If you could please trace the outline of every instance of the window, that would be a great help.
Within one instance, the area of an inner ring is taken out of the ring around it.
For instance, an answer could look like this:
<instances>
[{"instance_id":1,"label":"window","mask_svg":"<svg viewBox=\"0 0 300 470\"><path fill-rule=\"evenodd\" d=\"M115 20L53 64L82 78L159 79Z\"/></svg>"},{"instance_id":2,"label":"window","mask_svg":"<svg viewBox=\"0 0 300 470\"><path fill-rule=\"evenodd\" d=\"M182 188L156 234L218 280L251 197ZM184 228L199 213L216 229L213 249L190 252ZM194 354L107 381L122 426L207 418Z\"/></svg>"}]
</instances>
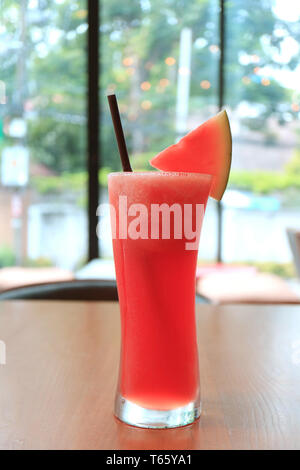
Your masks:
<instances>
[{"instance_id":1,"label":"window","mask_svg":"<svg viewBox=\"0 0 300 470\"><path fill-rule=\"evenodd\" d=\"M220 54L218 35L218 26L219 4L217 0L207 1L186 0L181 2L137 0L129 2L123 2L103 0L102 4L101 17L101 93L103 114L102 118L101 147L103 182L107 172L120 170L120 160L116 144L106 98L106 93L116 93L117 95L133 170L150 170L149 159L157 153L209 117L217 112L218 94L218 65ZM101 251L104 256L112 256L110 237L103 234ZM216 231L215 208L212 202L207 215L206 226L212 226ZM211 257L215 256L215 240L211 247ZM107 193L105 189L101 192L103 201L107 200ZM211 236L207 242L211 245ZM203 237L205 250L205 237Z\"/></svg>"},{"instance_id":2,"label":"window","mask_svg":"<svg viewBox=\"0 0 300 470\"><path fill-rule=\"evenodd\" d=\"M286 275L291 274L291 256L285 229L290 227L299 228L300 149L299 116L300 106L299 69L299 45L300 33L299 22L300 8L298 2L284 0L268 1L255 0L250 2L235 1L226 3L226 60L225 73L226 105L230 112L233 136L233 164L230 187L224 199L225 210L224 217L224 261L250 261L260 265L281 264Z\"/></svg>"},{"instance_id":3,"label":"window","mask_svg":"<svg viewBox=\"0 0 300 470\"><path fill-rule=\"evenodd\" d=\"M94 23L89 26L100 39L100 76L94 92L100 87L99 134L91 137L100 142L100 201L107 201L106 179L108 172L121 169L105 94L112 92L117 94L133 168L137 170L150 169L148 162L153 155L217 112L220 102L220 81L225 84L224 103L230 115L233 137L233 164L229 187L223 202L222 258L225 262L258 264L264 269L267 263L286 275L291 275L291 256L285 231L287 227L299 227L300 148L299 131L300 91L297 79L299 74L300 8L294 0L254 0L250 2L218 0L100 0L100 28ZM91 223L92 208L97 205L98 191L88 192L88 175L87 154L94 158L88 147L87 92L91 91L87 63L97 49L92 43L87 47L88 25L88 8L96 4L90 0L0 0L1 69L0 84L0 148L1 164L0 201L0 267L15 266L54 266L72 271L85 262L97 235ZM209 201L200 248L200 260L211 262L216 259L218 232L216 202ZM112 257L110 237L107 232L99 242L101 257ZM221 68L220 17L225 19L224 55L226 64ZM98 112L98 104L89 103L94 110L94 123ZM97 163L95 159L93 177L97 174Z\"/></svg>"},{"instance_id":4,"label":"window","mask_svg":"<svg viewBox=\"0 0 300 470\"><path fill-rule=\"evenodd\" d=\"M0 267L16 265L28 267L35 266L43 267L52 266L72 270L86 259L87 243L86 185L87 179L86 160L86 48L87 13L85 0L71 1L25 0L15 1L1 0L0 51L1 68L0 141L1 168L0 205L1 214L0 245Z\"/></svg>"}]
</instances>

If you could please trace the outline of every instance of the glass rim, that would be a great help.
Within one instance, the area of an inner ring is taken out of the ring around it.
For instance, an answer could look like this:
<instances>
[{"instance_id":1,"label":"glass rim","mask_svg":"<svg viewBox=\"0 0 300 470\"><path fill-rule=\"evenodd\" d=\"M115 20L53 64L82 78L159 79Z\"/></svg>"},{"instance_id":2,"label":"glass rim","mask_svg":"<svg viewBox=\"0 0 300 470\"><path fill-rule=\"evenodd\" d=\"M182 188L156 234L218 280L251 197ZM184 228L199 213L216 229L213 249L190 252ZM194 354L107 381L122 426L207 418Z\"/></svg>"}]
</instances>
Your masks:
<instances>
[{"instance_id":1,"label":"glass rim","mask_svg":"<svg viewBox=\"0 0 300 470\"><path fill-rule=\"evenodd\" d=\"M214 175L209 174L207 173L193 172L189 172L181 171L183 172L175 171L159 171L152 170L148 171L144 171L122 172L123 171L116 172L112 172L108 174L108 177L118 176L131 177L139 175L137 176L160 176L158 177L165 176L169 176L188 177L192 176L197 177L197 176L201 177L205 177L208 179L213 179Z\"/></svg>"}]
</instances>

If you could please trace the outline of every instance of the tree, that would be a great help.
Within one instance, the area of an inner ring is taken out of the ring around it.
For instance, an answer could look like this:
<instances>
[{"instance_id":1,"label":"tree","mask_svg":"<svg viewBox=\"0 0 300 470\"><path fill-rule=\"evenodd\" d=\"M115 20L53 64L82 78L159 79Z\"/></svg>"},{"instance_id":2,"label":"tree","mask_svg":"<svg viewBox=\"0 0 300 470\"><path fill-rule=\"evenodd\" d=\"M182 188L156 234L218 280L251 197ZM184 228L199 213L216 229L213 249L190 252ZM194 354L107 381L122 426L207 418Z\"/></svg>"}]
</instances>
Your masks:
<instances>
[{"instance_id":1,"label":"tree","mask_svg":"<svg viewBox=\"0 0 300 470\"><path fill-rule=\"evenodd\" d=\"M155 153L173 142L176 136L174 121L180 32L185 26L192 30L193 43L190 100L190 112L201 122L217 103L219 46L218 41L218 0L103 0L101 16L101 127L101 149L103 165L117 170L120 165L105 95L108 90L117 92L130 154ZM8 105L0 111L2 118L23 112L29 124L27 140L33 158L58 172L73 172L85 170L86 82L86 0L38 0L34 2L2 0L3 27L0 33L1 41L7 45L1 54L2 78L7 84ZM287 114L294 119L298 114L298 97L279 82L276 77L262 74L266 65L274 69L282 67L278 56L285 38L289 36L300 41L299 24L285 21L275 16L272 0L252 0L250 5L241 0L226 1L227 23L226 52L226 101L233 110L242 101L259 105L258 130L264 132L270 116L275 116L282 125L286 122ZM298 62L295 54L284 65L286 69L294 70ZM253 128L254 122L248 119L243 124ZM295 108L289 108L292 100Z\"/></svg>"}]
</instances>

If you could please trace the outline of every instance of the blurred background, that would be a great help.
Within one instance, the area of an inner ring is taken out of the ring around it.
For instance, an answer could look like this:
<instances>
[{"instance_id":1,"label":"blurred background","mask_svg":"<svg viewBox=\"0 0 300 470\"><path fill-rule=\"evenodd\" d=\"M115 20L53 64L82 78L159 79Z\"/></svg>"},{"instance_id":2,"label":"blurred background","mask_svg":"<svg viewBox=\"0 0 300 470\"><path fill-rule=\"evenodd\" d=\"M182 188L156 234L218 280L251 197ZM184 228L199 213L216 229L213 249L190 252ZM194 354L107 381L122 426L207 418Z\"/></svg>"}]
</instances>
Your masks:
<instances>
[{"instance_id":1,"label":"blurred background","mask_svg":"<svg viewBox=\"0 0 300 470\"><path fill-rule=\"evenodd\" d=\"M222 261L231 267L274 275L290 280L295 279L297 255L293 254L286 229L300 230L300 21L300 3L293 0L121 0L100 0L99 26L94 37L98 40L100 64L98 89L100 104L97 109L100 126L96 140L99 144L99 201L107 202L106 174L121 168L106 99L106 93L117 93L133 169L149 169L148 160L158 152L217 112L223 105L228 110L233 136L233 161L230 182L221 207L210 199L203 228L199 257L200 272ZM103 228L98 249L90 250L90 212L88 204L88 98L90 85L88 59L93 44L88 44L88 9L92 3L84 0L0 0L0 215L0 289L30 281L71 278L93 258L113 259L109 231ZM108 220L104 214L99 222L106 228Z\"/></svg>"}]
</instances>

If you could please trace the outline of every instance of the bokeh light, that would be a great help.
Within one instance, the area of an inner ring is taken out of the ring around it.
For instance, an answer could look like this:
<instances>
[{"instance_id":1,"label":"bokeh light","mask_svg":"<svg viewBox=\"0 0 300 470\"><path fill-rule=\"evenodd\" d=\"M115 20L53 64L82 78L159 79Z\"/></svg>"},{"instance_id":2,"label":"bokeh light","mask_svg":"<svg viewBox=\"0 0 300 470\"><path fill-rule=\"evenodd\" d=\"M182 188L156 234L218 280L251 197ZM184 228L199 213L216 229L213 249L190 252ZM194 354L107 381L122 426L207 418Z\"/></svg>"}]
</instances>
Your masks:
<instances>
[{"instance_id":1,"label":"bokeh light","mask_svg":"<svg viewBox=\"0 0 300 470\"><path fill-rule=\"evenodd\" d=\"M176 61L177 60L173 57L168 57L165 59L165 63L169 66L171 66L175 65Z\"/></svg>"},{"instance_id":2,"label":"bokeh light","mask_svg":"<svg viewBox=\"0 0 300 470\"><path fill-rule=\"evenodd\" d=\"M246 85L249 85L251 83L251 79L247 76L245 76L242 78L242 82Z\"/></svg>"},{"instance_id":3,"label":"bokeh light","mask_svg":"<svg viewBox=\"0 0 300 470\"><path fill-rule=\"evenodd\" d=\"M297 112L299 112L300 110L300 105L297 103L292 103L291 106L292 111Z\"/></svg>"},{"instance_id":4,"label":"bokeh light","mask_svg":"<svg viewBox=\"0 0 300 470\"><path fill-rule=\"evenodd\" d=\"M162 78L161 80L160 78L159 84L161 87L165 87L169 85L170 83L170 81L166 78Z\"/></svg>"},{"instance_id":5,"label":"bokeh light","mask_svg":"<svg viewBox=\"0 0 300 470\"><path fill-rule=\"evenodd\" d=\"M129 67L132 65L133 65L134 61L132 57L125 57L122 62L124 66Z\"/></svg>"},{"instance_id":6,"label":"bokeh light","mask_svg":"<svg viewBox=\"0 0 300 470\"><path fill-rule=\"evenodd\" d=\"M133 67L129 67L126 69L126 73L130 76L131 76L135 73L135 69Z\"/></svg>"},{"instance_id":7,"label":"bokeh light","mask_svg":"<svg viewBox=\"0 0 300 470\"><path fill-rule=\"evenodd\" d=\"M144 110L148 110L152 108L152 102L149 100L144 100L143 102L142 100L141 107Z\"/></svg>"},{"instance_id":8,"label":"bokeh light","mask_svg":"<svg viewBox=\"0 0 300 470\"><path fill-rule=\"evenodd\" d=\"M201 88L202 88L206 90L210 88L211 87L211 83L207 80L203 80L203 82L202 80L200 84Z\"/></svg>"},{"instance_id":9,"label":"bokeh light","mask_svg":"<svg viewBox=\"0 0 300 470\"><path fill-rule=\"evenodd\" d=\"M150 90L151 86L151 83L147 81L145 81L141 83L140 87L143 91L147 91Z\"/></svg>"},{"instance_id":10,"label":"bokeh light","mask_svg":"<svg viewBox=\"0 0 300 470\"><path fill-rule=\"evenodd\" d=\"M87 10L85 9L81 9L79 10L75 13L75 16L80 19L83 19L87 17Z\"/></svg>"},{"instance_id":11,"label":"bokeh light","mask_svg":"<svg viewBox=\"0 0 300 470\"><path fill-rule=\"evenodd\" d=\"M219 50L219 46L217 45L210 45L209 48L210 52L215 53L217 53Z\"/></svg>"}]
</instances>

